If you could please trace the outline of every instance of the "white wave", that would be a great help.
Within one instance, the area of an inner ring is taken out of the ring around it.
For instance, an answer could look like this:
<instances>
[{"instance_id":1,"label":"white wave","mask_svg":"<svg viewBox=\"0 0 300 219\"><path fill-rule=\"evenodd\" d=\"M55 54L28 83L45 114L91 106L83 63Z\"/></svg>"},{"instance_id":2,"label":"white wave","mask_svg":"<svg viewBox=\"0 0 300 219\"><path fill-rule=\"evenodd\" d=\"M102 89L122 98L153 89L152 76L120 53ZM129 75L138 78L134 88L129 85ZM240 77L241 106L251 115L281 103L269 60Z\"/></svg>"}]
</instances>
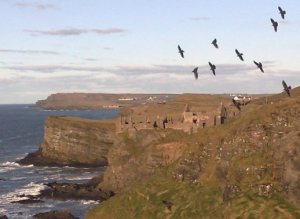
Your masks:
<instances>
[{"instance_id":1,"label":"white wave","mask_svg":"<svg viewBox=\"0 0 300 219\"><path fill-rule=\"evenodd\" d=\"M35 173L35 171L27 171L24 173L31 174Z\"/></svg>"},{"instance_id":2,"label":"white wave","mask_svg":"<svg viewBox=\"0 0 300 219\"><path fill-rule=\"evenodd\" d=\"M83 200L82 199L81 204L86 205L98 204L99 202L98 201L90 200L86 201L88 200Z\"/></svg>"},{"instance_id":3,"label":"white wave","mask_svg":"<svg viewBox=\"0 0 300 219\"><path fill-rule=\"evenodd\" d=\"M1 167L0 172L1 173L5 173L10 171L13 170L17 169L17 167L2 167L0 166Z\"/></svg>"},{"instance_id":4,"label":"white wave","mask_svg":"<svg viewBox=\"0 0 300 219\"><path fill-rule=\"evenodd\" d=\"M14 177L10 178L11 181L22 180L28 178L26 177Z\"/></svg>"},{"instance_id":5,"label":"white wave","mask_svg":"<svg viewBox=\"0 0 300 219\"><path fill-rule=\"evenodd\" d=\"M20 165L18 163L14 162L6 161L8 162L5 162L1 164L0 165L0 166L5 167L20 167Z\"/></svg>"},{"instance_id":6,"label":"white wave","mask_svg":"<svg viewBox=\"0 0 300 219\"><path fill-rule=\"evenodd\" d=\"M63 166L63 168L68 169L76 169L76 167L68 166Z\"/></svg>"},{"instance_id":7,"label":"white wave","mask_svg":"<svg viewBox=\"0 0 300 219\"><path fill-rule=\"evenodd\" d=\"M30 165L25 165L21 166L27 168L34 167L34 165L32 164Z\"/></svg>"},{"instance_id":8,"label":"white wave","mask_svg":"<svg viewBox=\"0 0 300 219\"><path fill-rule=\"evenodd\" d=\"M22 168L20 167L25 168L29 168L35 166L31 164L32 165L21 165L15 162L12 162L8 161L3 163L2 164L1 162L0 167L8 167L8 168L10 167L15 169L16 168Z\"/></svg>"},{"instance_id":9,"label":"white wave","mask_svg":"<svg viewBox=\"0 0 300 219\"><path fill-rule=\"evenodd\" d=\"M23 187L14 191L0 196L0 203L5 204L7 204L16 201L25 200L29 198L25 197L31 195L34 196L39 195L41 190L45 189L45 185L41 184L37 184L32 182Z\"/></svg>"},{"instance_id":10,"label":"white wave","mask_svg":"<svg viewBox=\"0 0 300 219\"><path fill-rule=\"evenodd\" d=\"M20 160L27 156L29 153L25 153L21 155L19 156L21 157L17 157L16 160Z\"/></svg>"},{"instance_id":11,"label":"white wave","mask_svg":"<svg viewBox=\"0 0 300 219\"><path fill-rule=\"evenodd\" d=\"M89 180L93 177L89 176L84 177L80 176L76 176L74 177L65 177L65 180L79 180L77 181L82 180Z\"/></svg>"},{"instance_id":12,"label":"white wave","mask_svg":"<svg viewBox=\"0 0 300 219\"><path fill-rule=\"evenodd\" d=\"M54 208L56 206L53 204L47 204L43 203L42 207L43 205L43 208Z\"/></svg>"}]
</instances>

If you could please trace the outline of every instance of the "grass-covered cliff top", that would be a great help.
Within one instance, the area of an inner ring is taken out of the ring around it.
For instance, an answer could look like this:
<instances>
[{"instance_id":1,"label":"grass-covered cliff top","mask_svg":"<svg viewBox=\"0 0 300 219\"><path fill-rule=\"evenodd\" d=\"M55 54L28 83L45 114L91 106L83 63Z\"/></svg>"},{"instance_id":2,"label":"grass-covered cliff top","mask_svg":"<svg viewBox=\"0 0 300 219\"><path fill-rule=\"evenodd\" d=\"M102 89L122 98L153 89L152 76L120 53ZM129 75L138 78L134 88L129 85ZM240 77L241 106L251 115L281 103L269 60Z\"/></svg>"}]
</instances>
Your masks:
<instances>
[{"instance_id":1,"label":"grass-covered cliff top","mask_svg":"<svg viewBox=\"0 0 300 219\"><path fill-rule=\"evenodd\" d=\"M71 126L81 128L86 128L90 127L91 128L104 129L112 132L113 134L115 131L115 120L102 120L86 119L77 117L65 116L49 116L46 121L46 124L50 125L59 126Z\"/></svg>"},{"instance_id":2,"label":"grass-covered cliff top","mask_svg":"<svg viewBox=\"0 0 300 219\"><path fill-rule=\"evenodd\" d=\"M202 129L196 134L188 135L170 131L162 141L144 147L152 148L168 142L179 142L184 149L180 156L171 163L162 162L157 168L153 168L153 175L144 177L139 176L135 183L119 192L116 196L104 202L87 212L86 218L90 219L95 218L300 218L300 120L300 88L291 90L291 99L284 93L267 98L274 104L262 104L264 100L259 101L244 108L239 118L228 121L224 126ZM139 152L141 157L145 157L145 153L151 153L151 149L135 150L134 156L129 153L126 147L122 147L119 156L119 160L124 159L124 165L126 160L135 163L126 167L139 174L149 169L150 162L146 159L138 160ZM111 163L111 168L122 170L120 162ZM179 149L174 146L174 153ZM138 146L137 137L134 144ZM143 162L149 165L138 165Z\"/></svg>"},{"instance_id":3,"label":"grass-covered cliff top","mask_svg":"<svg viewBox=\"0 0 300 219\"><path fill-rule=\"evenodd\" d=\"M156 97L155 101L162 101L166 99L167 95L169 100L177 94L121 94L97 93L56 93L58 94L53 94L49 96L44 100L37 101L36 105L42 108L47 109L100 109L106 106L131 106L140 104L147 101L148 98L154 96ZM130 101L120 100L124 98L131 98L135 100Z\"/></svg>"}]
</instances>

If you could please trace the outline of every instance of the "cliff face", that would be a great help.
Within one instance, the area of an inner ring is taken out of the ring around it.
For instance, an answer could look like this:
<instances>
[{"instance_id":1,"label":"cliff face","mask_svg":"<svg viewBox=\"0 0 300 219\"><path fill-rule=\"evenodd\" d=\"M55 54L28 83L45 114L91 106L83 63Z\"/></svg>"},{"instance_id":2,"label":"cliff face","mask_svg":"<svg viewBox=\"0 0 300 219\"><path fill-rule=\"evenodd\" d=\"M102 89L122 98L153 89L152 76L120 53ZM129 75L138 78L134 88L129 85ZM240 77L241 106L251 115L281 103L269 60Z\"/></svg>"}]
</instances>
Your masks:
<instances>
[{"instance_id":1,"label":"cliff face","mask_svg":"<svg viewBox=\"0 0 300 219\"><path fill-rule=\"evenodd\" d=\"M175 132L178 136L187 136L182 131L164 130L159 131L153 130L141 130L136 132L119 134L114 146L110 151L108 155L108 159L109 165L103 176L103 180L99 186L102 189L107 190L111 190L115 192L122 191L152 175L158 170L163 168L177 160L181 155L188 145L179 141L175 138L167 138Z\"/></svg>"},{"instance_id":2,"label":"cliff face","mask_svg":"<svg viewBox=\"0 0 300 219\"><path fill-rule=\"evenodd\" d=\"M198 134L193 134L189 136L178 133L159 133L163 138L146 145L141 143L147 139L147 134L132 141L126 140L127 147L112 149L109 156L110 165L104 176L103 186L117 184L120 177L128 184L117 187L124 191L87 212L86 218L123 218L125 214L127 218L272 218L300 218L300 162L299 140L300 136L300 88L291 91L291 99L285 93L272 97L272 104L266 105L259 101L242 109L240 117L227 122L224 126L199 130ZM174 157L173 162L165 163L165 158L171 155L172 149L180 155ZM132 145L132 152L128 145ZM163 149L160 153L156 149ZM127 165L127 169L120 170ZM175 146L180 143L179 147Z\"/></svg>"},{"instance_id":3,"label":"cliff face","mask_svg":"<svg viewBox=\"0 0 300 219\"><path fill-rule=\"evenodd\" d=\"M44 134L44 140L37 152L30 154L19 163L24 164L47 165L55 165L62 166L66 165L73 166L103 166L107 165L107 155L110 148L114 142L115 125L113 121L101 121L81 119L72 117L52 116L45 121Z\"/></svg>"}]
</instances>

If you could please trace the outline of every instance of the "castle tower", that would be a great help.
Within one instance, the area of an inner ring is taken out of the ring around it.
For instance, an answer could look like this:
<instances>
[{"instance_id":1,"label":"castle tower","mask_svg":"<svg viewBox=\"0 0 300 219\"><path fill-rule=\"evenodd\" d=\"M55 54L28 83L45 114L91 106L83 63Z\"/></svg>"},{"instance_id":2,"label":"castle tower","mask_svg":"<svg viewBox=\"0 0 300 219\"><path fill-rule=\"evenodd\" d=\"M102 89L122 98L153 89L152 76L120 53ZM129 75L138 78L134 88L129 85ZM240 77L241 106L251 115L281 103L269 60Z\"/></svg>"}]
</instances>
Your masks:
<instances>
[{"instance_id":1,"label":"castle tower","mask_svg":"<svg viewBox=\"0 0 300 219\"><path fill-rule=\"evenodd\" d=\"M191 112L189 104L186 104L184 111L185 112Z\"/></svg>"},{"instance_id":2,"label":"castle tower","mask_svg":"<svg viewBox=\"0 0 300 219\"><path fill-rule=\"evenodd\" d=\"M220 120L221 124L224 124L227 117L227 109L223 104L222 102L221 104L221 109L220 116L221 122Z\"/></svg>"},{"instance_id":3,"label":"castle tower","mask_svg":"<svg viewBox=\"0 0 300 219\"><path fill-rule=\"evenodd\" d=\"M185 109L184 107L183 118L183 122L186 123L193 123L193 112L191 112L189 104L186 104Z\"/></svg>"}]
</instances>

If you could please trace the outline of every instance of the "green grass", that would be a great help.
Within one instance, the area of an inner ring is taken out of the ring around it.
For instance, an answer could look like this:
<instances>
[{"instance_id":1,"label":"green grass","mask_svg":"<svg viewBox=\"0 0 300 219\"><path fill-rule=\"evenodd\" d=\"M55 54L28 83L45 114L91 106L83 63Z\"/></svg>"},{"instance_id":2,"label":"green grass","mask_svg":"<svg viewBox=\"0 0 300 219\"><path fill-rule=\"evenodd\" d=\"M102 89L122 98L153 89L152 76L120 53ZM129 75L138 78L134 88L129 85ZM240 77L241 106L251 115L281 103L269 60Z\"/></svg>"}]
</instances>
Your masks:
<instances>
[{"instance_id":1,"label":"green grass","mask_svg":"<svg viewBox=\"0 0 300 219\"><path fill-rule=\"evenodd\" d=\"M112 131L114 132L115 130L115 121L113 120L98 120L86 119L77 117L65 116L49 116L46 122L49 123L55 127L71 126L79 128L90 129L96 129L94 128Z\"/></svg>"},{"instance_id":2,"label":"green grass","mask_svg":"<svg viewBox=\"0 0 300 219\"><path fill-rule=\"evenodd\" d=\"M204 183L198 184L191 184L183 182L176 182L172 180L168 171L162 171L145 182L138 185L125 192L121 193L114 197L100 204L96 207L88 211L86 215L86 219L107 218L112 218L116 219L121 218L202 218L300 218L300 210L291 204L284 198L280 194L276 194L269 198L263 197L259 197L253 193L253 191L244 192L237 197L225 202L222 201L222 192L217 183L209 180ZM171 211L167 210L161 200L167 200L173 203Z\"/></svg>"}]
</instances>

